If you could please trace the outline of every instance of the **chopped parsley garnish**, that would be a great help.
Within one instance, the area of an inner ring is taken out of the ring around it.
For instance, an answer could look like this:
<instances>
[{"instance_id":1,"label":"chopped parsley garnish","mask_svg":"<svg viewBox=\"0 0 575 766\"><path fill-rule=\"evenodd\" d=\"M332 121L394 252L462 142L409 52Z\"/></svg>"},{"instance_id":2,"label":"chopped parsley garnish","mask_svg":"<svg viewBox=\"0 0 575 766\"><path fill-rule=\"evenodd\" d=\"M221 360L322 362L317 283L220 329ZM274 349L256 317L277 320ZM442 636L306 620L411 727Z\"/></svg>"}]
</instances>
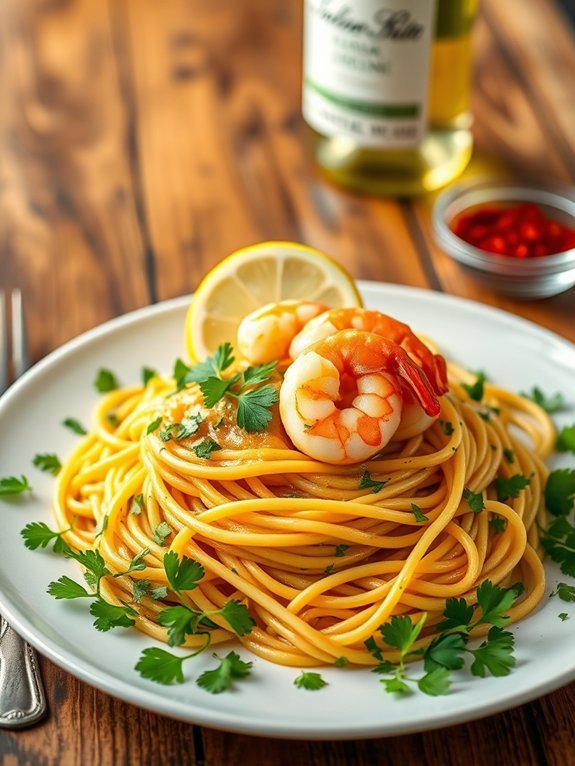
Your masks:
<instances>
[{"instance_id":1,"label":"chopped parsley garnish","mask_svg":"<svg viewBox=\"0 0 575 766\"><path fill-rule=\"evenodd\" d=\"M144 503L143 494L139 493L133 497L132 503L129 511L131 515L140 515L143 509Z\"/></svg>"},{"instance_id":2,"label":"chopped parsley garnish","mask_svg":"<svg viewBox=\"0 0 575 766\"><path fill-rule=\"evenodd\" d=\"M373 672L392 677L381 679L386 693L409 694L415 686L423 693L433 696L443 695L449 692L451 672L463 668L466 654L474 657L470 669L471 674L482 678L488 673L495 676L507 675L517 662L513 656L514 636L503 628L510 619L504 613L510 608L522 591L522 585L507 589L494 585L489 581L484 581L477 590L477 616L474 621L475 608L462 598L451 598L447 600L443 615L445 620L436 627L439 633L424 650L414 650L414 645L425 623L426 613L414 624L408 615L393 616L390 621L379 628L383 643L400 651L399 663L392 663L384 658L382 649L373 638L365 642L366 647L378 662ZM423 654L424 675L418 678L408 675L405 662L408 656ZM475 649L469 648L470 632L479 624L491 625L485 641Z\"/></svg>"},{"instance_id":3,"label":"chopped parsley garnish","mask_svg":"<svg viewBox=\"0 0 575 766\"><path fill-rule=\"evenodd\" d=\"M483 399L484 393L484 384L486 380L485 373L479 371L473 384L468 384L462 383L461 386L468 394L471 399L479 402Z\"/></svg>"},{"instance_id":4,"label":"chopped parsley garnish","mask_svg":"<svg viewBox=\"0 0 575 766\"><path fill-rule=\"evenodd\" d=\"M530 393L529 392L522 395L532 400L548 413L551 414L561 409L564 405L564 398L562 394L558 392L550 396L545 395L538 387L533 387Z\"/></svg>"},{"instance_id":5,"label":"chopped parsley garnish","mask_svg":"<svg viewBox=\"0 0 575 766\"><path fill-rule=\"evenodd\" d=\"M327 566L326 566L324 570L324 574L329 575L333 574L335 568L333 563L331 563Z\"/></svg>"},{"instance_id":6,"label":"chopped parsley garnish","mask_svg":"<svg viewBox=\"0 0 575 766\"><path fill-rule=\"evenodd\" d=\"M322 678L321 674L314 672L302 671L299 676L295 677L294 684L296 687L314 691L314 690L318 690L326 686L327 682Z\"/></svg>"},{"instance_id":7,"label":"chopped parsley garnish","mask_svg":"<svg viewBox=\"0 0 575 766\"><path fill-rule=\"evenodd\" d=\"M121 422L116 413L112 412L110 412L106 414L106 418L107 422L109 422L112 427L116 428L119 426Z\"/></svg>"},{"instance_id":8,"label":"chopped parsley garnish","mask_svg":"<svg viewBox=\"0 0 575 766\"><path fill-rule=\"evenodd\" d=\"M78 435L86 435L87 431L85 428L77 419L69 417L65 419L61 424L73 432Z\"/></svg>"},{"instance_id":9,"label":"chopped parsley garnish","mask_svg":"<svg viewBox=\"0 0 575 766\"><path fill-rule=\"evenodd\" d=\"M468 488L465 488L462 494L463 498L467 503L470 509L474 513L478 513L482 511L485 507L482 492L476 493Z\"/></svg>"},{"instance_id":10,"label":"chopped parsley garnish","mask_svg":"<svg viewBox=\"0 0 575 766\"><path fill-rule=\"evenodd\" d=\"M496 478L495 484L498 500L502 501L502 502L509 498L517 498L520 492L526 488L530 483L531 479L521 474L516 474L508 478L500 476Z\"/></svg>"},{"instance_id":11,"label":"chopped parsley garnish","mask_svg":"<svg viewBox=\"0 0 575 766\"><path fill-rule=\"evenodd\" d=\"M20 479L14 476L10 477L0 478L0 497L5 497L18 495L33 489L24 475L21 475Z\"/></svg>"},{"instance_id":12,"label":"chopped parsley garnish","mask_svg":"<svg viewBox=\"0 0 575 766\"><path fill-rule=\"evenodd\" d=\"M429 521L429 518L424 514L419 506L413 503L411 505L411 510L415 517L415 521L419 523Z\"/></svg>"},{"instance_id":13,"label":"chopped parsley garnish","mask_svg":"<svg viewBox=\"0 0 575 766\"><path fill-rule=\"evenodd\" d=\"M162 421L162 417L160 416L153 421L149 424L146 430L146 435L148 435L152 433L157 430L157 428L161 425Z\"/></svg>"},{"instance_id":14,"label":"chopped parsley garnish","mask_svg":"<svg viewBox=\"0 0 575 766\"><path fill-rule=\"evenodd\" d=\"M108 369L100 368L98 371L94 380L94 386L97 392L102 393L113 391L119 387L118 381L114 373Z\"/></svg>"},{"instance_id":15,"label":"chopped parsley garnish","mask_svg":"<svg viewBox=\"0 0 575 766\"><path fill-rule=\"evenodd\" d=\"M206 438L192 448L197 457L203 459L209 459L214 451L222 450L221 449L220 445L215 441L210 438Z\"/></svg>"},{"instance_id":16,"label":"chopped parsley garnish","mask_svg":"<svg viewBox=\"0 0 575 766\"><path fill-rule=\"evenodd\" d=\"M389 479L381 481L377 481L372 479L370 474L368 470L364 470L359 483L359 487L363 489L368 487L374 493L380 492L387 483L388 483Z\"/></svg>"},{"instance_id":17,"label":"chopped parsley garnish","mask_svg":"<svg viewBox=\"0 0 575 766\"><path fill-rule=\"evenodd\" d=\"M556 451L565 452L569 451L575 453L575 424L563 427L558 435L556 443Z\"/></svg>"},{"instance_id":18,"label":"chopped parsley garnish","mask_svg":"<svg viewBox=\"0 0 575 766\"><path fill-rule=\"evenodd\" d=\"M32 461L34 466L45 472L51 473L53 475L57 475L61 469L61 463L57 455L52 453L45 453L41 454L36 454Z\"/></svg>"},{"instance_id":19,"label":"chopped parsley garnish","mask_svg":"<svg viewBox=\"0 0 575 766\"><path fill-rule=\"evenodd\" d=\"M454 427L452 423L449 421L441 420L440 419L439 424L443 433L448 436L452 435L454 431Z\"/></svg>"},{"instance_id":20,"label":"chopped parsley garnish","mask_svg":"<svg viewBox=\"0 0 575 766\"><path fill-rule=\"evenodd\" d=\"M150 587L150 581L146 579L140 579L138 580L134 580L132 588L132 595L134 603L140 603L142 598L148 594Z\"/></svg>"},{"instance_id":21,"label":"chopped parsley garnish","mask_svg":"<svg viewBox=\"0 0 575 766\"><path fill-rule=\"evenodd\" d=\"M182 439L187 438L197 432L203 420L202 414L198 413L189 417L180 423L173 423L166 426L160 431L160 437L162 441L166 442L170 440L178 441Z\"/></svg>"},{"instance_id":22,"label":"chopped parsley garnish","mask_svg":"<svg viewBox=\"0 0 575 766\"><path fill-rule=\"evenodd\" d=\"M505 531L507 525L507 521L504 517L496 515L491 518L488 523L490 528L494 530L495 533L501 533Z\"/></svg>"},{"instance_id":23,"label":"chopped parsley garnish","mask_svg":"<svg viewBox=\"0 0 575 766\"><path fill-rule=\"evenodd\" d=\"M338 544L336 547L335 552L335 556L338 557L343 557L350 546L346 544Z\"/></svg>"},{"instance_id":24,"label":"chopped parsley garnish","mask_svg":"<svg viewBox=\"0 0 575 766\"><path fill-rule=\"evenodd\" d=\"M507 462L507 463L512 464L515 462L515 454L513 450L508 448L503 449L503 454Z\"/></svg>"},{"instance_id":25,"label":"chopped parsley garnish","mask_svg":"<svg viewBox=\"0 0 575 766\"><path fill-rule=\"evenodd\" d=\"M162 520L155 528L152 536L152 540L158 545L163 546L167 537L172 534L172 530L168 523Z\"/></svg>"},{"instance_id":26,"label":"chopped parsley garnish","mask_svg":"<svg viewBox=\"0 0 575 766\"><path fill-rule=\"evenodd\" d=\"M558 617L561 621L566 621L568 618L569 620L569 615L567 613L563 612L559 614Z\"/></svg>"},{"instance_id":27,"label":"chopped parsley garnish","mask_svg":"<svg viewBox=\"0 0 575 766\"><path fill-rule=\"evenodd\" d=\"M334 666L339 668L347 666L349 662L348 658L344 656L340 656L335 660L334 665Z\"/></svg>"}]
</instances>

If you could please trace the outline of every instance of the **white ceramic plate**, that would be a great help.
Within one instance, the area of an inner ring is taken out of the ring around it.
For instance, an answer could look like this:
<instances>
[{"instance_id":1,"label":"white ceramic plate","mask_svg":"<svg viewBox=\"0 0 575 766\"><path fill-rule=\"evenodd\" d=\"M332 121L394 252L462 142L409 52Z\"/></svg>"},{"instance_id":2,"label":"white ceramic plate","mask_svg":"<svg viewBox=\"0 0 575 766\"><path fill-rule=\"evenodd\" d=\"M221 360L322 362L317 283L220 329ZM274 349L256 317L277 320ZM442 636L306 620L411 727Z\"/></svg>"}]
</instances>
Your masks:
<instances>
[{"instance_id":1,"label":"white ceramic plate","mask_svg":"<svg viewBox=\"0 0 575 766\"><path fill-rule=\"evenodd\" d=\"M200 689L193 680L214 662L209 653L184 664L187 681L182 685L162 687L142 679L133 669L141 650L153 642L131 629L96 633L84 601L58 602L46 594L46 585L64 573L78 578L77 565L47 551L28 551L21 542L20 531L30 520L50 521L51 478L30 466L35 452L53 452L66 456L78 439L60 424L70 415L87 424L98 397L92 386L95 371L103 365L115 371L124 384L138 383L143 364L168 371L177 355L183 355L183 324L189 298L181 298L126 315L91 331L63 347L38 364L0 400L0 475L28 474L35 490L31 496L0 502L2 529L0 537L0 606L4 614L38 650L84 681L124 700L179 719L221 729L267 736L302 738L358 738L406 733L448 725L498 712L548 692L575 678L575 605L546 597L537 612L515 627L518 666L509 677L477 679L465 674L457 675L449 696L433 698L417 693L400 700L384 693L377 676L364 669L322 669L329 686L312 693L292 685L299 670L279 667L255 657L252 675L230 692L214 696ZM440 342L444 353L473 369L486 369L490 378L514 390L529 390L536 384L547 392L572 392L575 375L575 347L543 329L505 313L451 297L411 288L365 283L361 287L367 305L393 315ZM556 584L559 571L549 565L549 591ZM575 420L573 408L564 414L565 423ZM559 612L568 612L571 619L561 622L558 617Z\"/></svg>"}]
</instances>

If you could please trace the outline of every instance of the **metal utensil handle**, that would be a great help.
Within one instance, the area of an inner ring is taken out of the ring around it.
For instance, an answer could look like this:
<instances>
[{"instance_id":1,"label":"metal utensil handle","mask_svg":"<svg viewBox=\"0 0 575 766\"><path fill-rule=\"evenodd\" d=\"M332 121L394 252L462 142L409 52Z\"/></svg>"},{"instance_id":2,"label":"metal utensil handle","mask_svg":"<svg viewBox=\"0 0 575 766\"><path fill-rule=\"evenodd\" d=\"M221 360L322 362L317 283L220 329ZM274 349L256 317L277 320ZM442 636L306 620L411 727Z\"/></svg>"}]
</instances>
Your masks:
<instances>
[{"instance_id":1,"label":"metal utensil handle","mask_svg":"<svg viewBox=\"0 0 575 766\"><path fill-rule=\"evenodd\" d=\"M0 727L14 728L27 726L37 721L45 714L46 708L45 698L34 651L0 615Z\"/></svg>"}]
</instances>

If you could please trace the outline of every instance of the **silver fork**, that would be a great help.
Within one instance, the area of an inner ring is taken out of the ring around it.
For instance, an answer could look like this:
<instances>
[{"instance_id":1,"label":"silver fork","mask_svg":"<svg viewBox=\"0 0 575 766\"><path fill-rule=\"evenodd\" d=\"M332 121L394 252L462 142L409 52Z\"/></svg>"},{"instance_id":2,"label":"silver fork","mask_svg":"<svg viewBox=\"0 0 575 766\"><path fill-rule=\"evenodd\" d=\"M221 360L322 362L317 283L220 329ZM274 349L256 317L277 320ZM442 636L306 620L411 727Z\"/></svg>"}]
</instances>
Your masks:
<instances>
[{"instance_id":1,"label":"silver fork","mask_svg":"<svg viewBox=\"0 0 575 766\"><path fill-rule=\"evenodd\" d=\"M9 728L19 728L33 724L42 718L46 712L46 702L35 650L26 642L19 635L0 614L0 727ZM29 365L21 290L14 290L10 293L0 292L0 395L6 390L12 381L21 375Z\"/></svg>"}]
</instances>

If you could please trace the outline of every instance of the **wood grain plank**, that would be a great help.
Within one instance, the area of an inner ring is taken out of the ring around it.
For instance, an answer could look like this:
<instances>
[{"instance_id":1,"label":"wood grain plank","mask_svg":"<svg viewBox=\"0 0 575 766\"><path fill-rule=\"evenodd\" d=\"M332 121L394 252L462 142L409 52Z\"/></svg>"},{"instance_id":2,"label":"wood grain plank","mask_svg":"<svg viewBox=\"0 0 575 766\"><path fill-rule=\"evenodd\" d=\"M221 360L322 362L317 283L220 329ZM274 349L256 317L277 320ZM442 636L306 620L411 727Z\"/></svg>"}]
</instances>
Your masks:
<instances>
[{"instance_id":1,"label":"wood grain plank","mask_svg":"<svg viewBox=\"0 0 575 766\"><path fill-rule=\"evenodd\" d=\"M0 253L3 283L24 285L33 342L33 357L37 358L79 332L110 317L149 302L149 292L142 264L142 243L133 202L132 181L124 150L125 123L111 48L109 24L105 6L84 0L62 3L11 0L3 4L1 29L3 58L0 75L4 106L0 113L0 138L3 148L0 163Z\"/></svg>"},{"instance_id":2,"label":"wood grain plank","mask_svg":"<svg viewBox=\"0 0 575 766\"><path fill-rule=\"evenodd\" d=\"M142 169L146 217L149 223L160 297L166 297L191 291L203 273L231 251L254 242L272 238L304 241L335 256L357 276L425 286L427 282L397 202L360 199L330 185L314 169L300 112L301 11L254 0L222 17L219 4L176 2L160 6L148 0L138 3L117 3L116 26L128 32L129 65L124 63L126 76L133 79L139 163Z\"/></svg>"}]
</instances>

